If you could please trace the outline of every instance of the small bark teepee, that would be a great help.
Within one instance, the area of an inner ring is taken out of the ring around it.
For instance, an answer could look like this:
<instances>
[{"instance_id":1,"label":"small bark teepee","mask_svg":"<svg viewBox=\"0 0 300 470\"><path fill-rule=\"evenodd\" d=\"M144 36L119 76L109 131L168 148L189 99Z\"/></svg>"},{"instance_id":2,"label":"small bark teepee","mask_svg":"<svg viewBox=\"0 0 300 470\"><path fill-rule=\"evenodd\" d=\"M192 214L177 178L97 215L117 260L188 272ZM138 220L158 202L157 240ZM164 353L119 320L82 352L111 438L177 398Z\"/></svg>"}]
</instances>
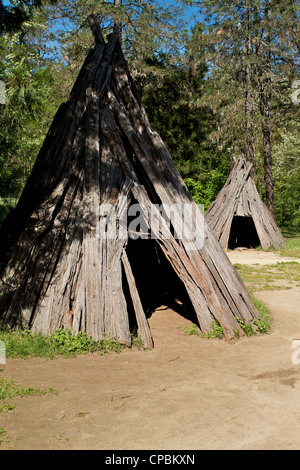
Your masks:
<instances>
[{"instance_id":1,"label":"small bark teepee","mask_svg":"<svg viewBox=\"0 0 300 470\"><path fill-rule=\"evenodd\" d=\"M153 342L145 312L147 296L152 298L169 277L180 284L202 331L209 332L215 320L222 326L227 339L233 338L237 331L241 336L240 320L251 323L260 316L254 306L242 281L205 222L158 134L151 130L147 117L137 95L120 48L117 30L112 34L106 44L94 17L89 19L97 44L88 54L67 102L60 107L38 156L34 168L17 206L3 224L0 235L2 250L0 258L0 324L25 327L45 333L61 328L68 328L74 333L85 331L88 336L98 339L108 336L126 344L131 344L130 326L135 323L145 347L152 348ZM185 233L180 239L174 235L182 229L181 209L186 204L200 215L201 226L205 234L204 239L192 228L193 220L189 211L184 225ZM128 230L128 216L133 203L139 206L141 231L138 240L134 240L135 229ZM163 204L174 209L176 215L170 224L159 208ZM144 232L148 229L152 234L151 240ZM150 284L142 283L148 276ZM116 227L119 235L113 236Z\"/></svg>"},{"instance_id":2,"label":"small bark teepee","mask_svg":"<svg viewBox=\"0 0 300 470\"><path fill-rule=\"evenodd\" d=\"M270 212L259 196L255 183L251 175L253 164L240 157L236 162L231 171L224 186L219 193L205 214L205 219L208 224L224 249L238 247L255 247L261 245L262 249L267 249L273 246L276 250L286 243Z\"/></svg>"}]
</instances>

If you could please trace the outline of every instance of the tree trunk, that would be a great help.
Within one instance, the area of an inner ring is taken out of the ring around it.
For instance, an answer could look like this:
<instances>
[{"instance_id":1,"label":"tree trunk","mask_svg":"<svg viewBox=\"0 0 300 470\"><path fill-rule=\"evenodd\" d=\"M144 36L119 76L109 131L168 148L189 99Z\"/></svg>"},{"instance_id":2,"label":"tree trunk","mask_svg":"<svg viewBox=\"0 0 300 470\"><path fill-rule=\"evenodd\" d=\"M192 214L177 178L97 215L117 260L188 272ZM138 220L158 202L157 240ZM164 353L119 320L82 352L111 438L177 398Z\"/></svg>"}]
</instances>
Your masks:
<instances>
[{"instance_id":1,"label":"tree trunk","mask_svg":"<svg viewBox=\"0 0 300 470\"><path fill-rule=\"evenodd\" d=\"M246 59L245 82L245 101L246 123L246 160L252 164L251 175L253 178L254 174L254 147L253 124L253 115L254 111L253 96L252 71L251 56L252 52L251 29L251 2L248 0L247 3L247 35L246 42L247 40L246 49Z\"/></svg>"},{"instance_id":2,"label":"tree trunk","mask_svg":"<svg viewBox=\"0 0 300 470\"><path fill-rule=\"evenodd\" d=\"M273 176L272 171L271 144L271 133L270 110L270 94L268 91L264 91L264 88L262 84L260 91L260 106L262 119L261 121L263 142L264 162L264 176L266 195L266 204L269 210L273 217L275 217L274 200ZM267 79L266 88L270 88L270 83Z\"/></svg>"},{"instance_id":3,"label":"tree trunk","mask_svg":"<svg viewBox=\"0 0 300 470\"><path fill-rule=\"evenodd\" d=\"M121 45L122 43L122 23L119 21L115 21L114 25L114 29L115 31L119 31L119 39ZM116 7L117 8L121 6L122 4L122 0L114 0L114 4Z\"/></svg>"},{"instance_id":4,"label":"tree trunk","mask_svg":"<svg viewBox=\"0 0 300 470\"><path fill-rule=\"evenodd\" d=\"M271 99L272 93L271 89L272 85L271 76L271 55L270 32L268 13L269 11L269 5L267 1L264 15L265 29L265 55L266 59L262 65L265 69L260 71L259 88L260 108L263 146L264 162L264 174L266 197L266 204L271 214L275 219L274 201L273 176L272 171L271 144L271 122L270 118L271 110Z\"/></svg>"}]
</instances>

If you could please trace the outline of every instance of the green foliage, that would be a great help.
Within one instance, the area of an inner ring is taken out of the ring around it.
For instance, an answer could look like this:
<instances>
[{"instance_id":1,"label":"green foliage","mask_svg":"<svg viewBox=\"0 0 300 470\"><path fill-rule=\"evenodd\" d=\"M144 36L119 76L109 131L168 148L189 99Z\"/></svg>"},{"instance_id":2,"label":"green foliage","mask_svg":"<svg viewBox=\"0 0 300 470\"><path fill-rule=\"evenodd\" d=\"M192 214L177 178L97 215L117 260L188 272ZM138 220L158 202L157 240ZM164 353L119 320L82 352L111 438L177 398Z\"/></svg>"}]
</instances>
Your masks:
<instances>
[{"instance_id":1,"label":"green foliage","mask_svg":"<svg viewBox=\"0 0 300 470\"><path fill-rule=\"evenodd\" d=\"M16 2L12 0L4 2L3 0L0 0L0 34L6 33L10 33L22 30L24 23L30 19L34 12L34 10L46 3L56 3L57 0L19 0Z\"/></svg>"},{"instance_id":2,"label":"green foliage","mask_svg":"<svg viewBox=\"0 0 300 470\"><path fill-rule=\"evenodd\" d=\"M0 339L5 343L6 351L6 356L11 358L41 357L52 359L57 356L70 357L90 352L97 352L102 354L110 352L120 352L123 346L118 342L112 339L105 338L99 341L96 341L90 338L83 331L74 336L69 330L59 329L47 336L37 333L33 333L29 330L12 330L0 331Z\"/></svg>"},{"instance_id":3,"label":"green foliage","mask_svg":"<svg viewBox=\"0 0 300 470\"><path fill-rule=\"evenodd\" d=\"M194 335L199 336L202 338L210 339L215 338L223 339L224 337L223 329L222 328L216 320L212 324L212 328L210 332L206 334L202 333L198 326L196 324L192 324L188 326L180 326L178 327L184 331L186 335Z\"/></svg>"},{"instance_id":4,"label":"green foliage","mask_svg":"<svg viewBox=\"0 0 300 470\"><path fill-rule=\"evenodd\" d=\"M140 73L135 73L135 79L152 128L158 132L162 138L183 178L199 178L203 171L213 168L214 160L213 150L207 140L207 136L210 132L210 127L212 123L212 114L209 106L201 104L201 97L203 93L203 83L206 67L205 62L179 59L175 65L170 57L164 54L146 58L142 64Z\"/></svg>"},{"instance_id":5,"label":"green foliage","mask_svg":"<svg viewBox=\"0 0 300 470\"><path fill-rule=\"evenodd\" d=\"M254 305L257 309L261 316L261 319L256 319L254 320L254 324L255 324L259 333L263 334L267 334L270 330L271 329L272 317L270 316L270 312L267 306L262 301L258 299L252 294L250 294L251 299Z\"/></svg>"},{"instance_id":6,"label":"green foliage","mask_svg":"<svg viewBox=\"0 0 300 470\"><path fill-rule=\"evenodd\" d=\"M257 331L260 334L266 334L270 332L272 319L269 313L269 311L266 305L261 301L256 298L251 294L251 298L255 307L256 307L261 316L261 319L254 319L253 323L247 323L244 319L238 318L237 320L241 328L246 336L252 336L257 335Z\"/></svg>"},{"instance_id":7,"label":"green foliage","mask_svg":"<svg viewBox=\"0 0 300 470\"><path fill-rule=\"evenodd\" d=\"M181 326L180 324L179 328L184 331L186 335L190 336L193 335L200 336L201 333L198 326L196 324L192 324L188 326Z\"/></svg>"},{"instance_id":8,"label":"green foliage","mask_svg":"<svg viewBox=\"0 0 300 470\"><path fill-rule=\"evenodd\" d=\"M241 328L247 337L248 336L252 336L256 334L255 329L254 329L252 324L250 323L245 322L245 320L238 318L237 319L237 320Z\"/></svg>"},{"instance_id":9,"label":"green foliage","mask_svg":"<svg viewBox=\"0 0 300 470\"><path fill-rule=\"evenodd\" d=\"M24 388L18 385L13 381L9 381L3 378L0 378L0 400L3 400L9 398L14 398L18 396L23 396L43 395L47 393L46 391L35 388L30 387Z\"/></svg>"},{"instance_id":10,"label":"green foliage","mask_svg":"<svg viewBox=\"0 0 300 470\"><path fill-rule=\"evenodd\" d=\"M227 172L222 171L222 167L208 171L204 171L201 176L201 179L197 180L197 181L193 178L185 178L184 180L193 198L197 204L203 204L205 212L209 208L210 204L214 201L218 193L222 188L225 183L227 176Z\"/></svg>"},{"instance_id":11,"label":"green foliage","mask_svg":"<svg viewBox=\"0 0 300 470\"><path fill-rule=\"evenodd\" d=\"M251 298L254 304L261 316L261 319L253 319L253 323L248 323L244 320L240 318L237 318L237 321L246 336L253 336L258 334L266 334L270 331L271 325L271 318L269 314L269 310L263 302L251 295ZM214 321L212 325L212 329L209 333L205 334L200 331L199 327L195 324L188 326L179 326L187 335L194 335L199 336L206 339L218 338L219 339L224 339L224 333L223 329L217 321ZM236 338L238 338L238 332L236 332Z\"/></svg>"},{"instance_id":12,"label":"green foliage","mask_svg":"<svg viewBox=\"0 0 300 470\"><path fill-rule=\"evenodd\" d=\"M0 443L3 442L6 436L6 430L5 432L4 428L0 427Z\"/></svg>"},{"instance_id":13,"label":"green foliage","mask_svg":"<svg viewBox=\"0 0 300 470\"><path fill-rule=\"evenodd\" d=\"M5 83L6 91L6 102L0 106L0 197L18 197L32 168L37 154L41 146L54 112L52 93L53 79L49 69L45 65L37 51L30 45L20 41L18 35L5 35L0 38L0 79Z\"/></svg>"},{"instance_id":14,"label":"green foliage","mask_svg":"<svg viewBox=\"0 0 300 470\"><path fill-rule=\"evenodd\" d=\"M247 148L251 148L250 142L254 141L254 158L260 173L258 176L265 195L270 202L269 187L264 180L271 172L270 163L268 170L260 165L269 151L267 134L271 133L274 149L274 157L273 161L276 217L279 223L291 222L299 209L299 105L291 102L291 83L299 77L299 3L282 0L271 2L258 1L252 2L225 2L220 0L197 1L202 18L204 34L197 32L197 47L205 52L206 61L210 67L210 74L207 78L202 102L211 105L214 121L209 138L216 146L218 154L226 149L235 157L245 155ZM291 127L293 127L294 143L291 139ZM290 156L286 153L288 145L285 141L289 142ZM282 166L277 159L281 155ZM262 133L262 122L264 122L264 132Z\"/></svg>"},{"instance_id":15,"label":"green foliage","mask_svg":"<svg viewBox=\"0 0 300 470\"><path fill-rule=\"evenodd\" d=\"M203 336L208 339L215 338L222 339L224 338L224 334L223 329L219 324L217 321L214 321L212 325L212 331Z\"/></svg>"},{"instance_id":16,"label":"green foliage","mask_svg":"<svg viewBox=\"0 0 300 470\"><path fill-rule=\"evenodd\" d=\"M182 37L185 37L185 21L182 2L169 2L152 0L133 2L112 1L106 2L100 2L96 0L60 0L56 6L47 9L52 27L46 34L50 40L54 38L50 31L56 30L55 41L59 41L61 46L60 55L61 66L58 74L59 88L65 88L65 81L69 84L73 82L93 42L92 34L89 27L87 19L88 15L93 14L98 20L105 39L112 32L114 25L119 25L121 32L122 50L130 66L132 77L142 76L144 72L141 66L145 58L155 56L161 53L169 54L173 57L178 55L182 48ZM63 24L67 25L64 29Z\"/></svg>"},{"instance_id":17,"label":"green foliage","mask_svg":"<svg viewBox=\"0 0 300 470\"><path fill-rule=\"evenodd\" d=\"M10 211L12 209L16 206L17 200L16 198L10 198L12 197L6 198L1 198L0 196L0 227L2 222L3 221Z\"/></svg>"},{"instance_id":18,"label":"green foliage","mask_svg":"<svg viewBox=\"0 0 300 470\"><path fill-rule=\"evenodd\" d=\"M277 221L281 226L287 223L292 223L298 219L300 226L300 171L299 167L300 159L300 134L298 129L292 133L285 134L280 138L280 142L275 145L273 151L273 170L274 184L275 206L275 210Z\"/></svg>"}]
</instances>

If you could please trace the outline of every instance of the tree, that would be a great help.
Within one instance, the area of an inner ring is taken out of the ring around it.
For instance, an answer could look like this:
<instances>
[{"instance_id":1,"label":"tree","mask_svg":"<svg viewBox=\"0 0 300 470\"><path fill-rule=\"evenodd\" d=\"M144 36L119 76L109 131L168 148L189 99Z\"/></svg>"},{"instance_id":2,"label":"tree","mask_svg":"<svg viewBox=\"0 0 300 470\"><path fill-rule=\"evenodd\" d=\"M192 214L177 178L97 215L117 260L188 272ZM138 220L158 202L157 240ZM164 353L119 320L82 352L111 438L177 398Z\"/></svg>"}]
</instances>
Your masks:
<instances>
[{"instance_id":1,"label":"tree","mask_svg":"<svg viewBox=\"0 0 300 470\"><path fill-rule=\"evenodd\" d=\"M251 1L247 0L246 5L246 42L244 47L245 49L245 102L246 124L246 160L253 164L252 171L252 177L254 174L254 145L253 124L254 114L253 91L253 66L251 61L252 43L251 31L252 29L251 5Z\"/></svg>"},{"instance_id":2,"label":"tree","mask_svg":"<svg viewBox=\"0 0 300 470\"><path fill-rule=\"evenodd\" d=\"M24 34L21 39L18 33L4 35L0 37L0 49L1 53L0 64L0 78L6 85L6 98L5 103L0 105L1 109L0 122L0 197L18 197L29 175L55 109L55 104L53 100L53 80L50 70L49 65L26 39ZM37 26L31 23L26 26L29 35L29 28L37 30Z\"/></svg>"},{"instance_id":3,"label":"tree","mask_svg":"<svg viewBox=\"0 0 300 470\"><path fill-rule=\"evenodd\" d=\"M273 173L274 179L275 209L278 221L281 225L293 222L298 216L298 226L300 221L300 189L299 152L300 148L299 141L299 125L298 128L282 134L281 141L274 145L273 150L273 155L274 169Z\"/></svg>"},{"instance_id":4,"label":"tree","mask_svg":"<svg viewBox=\"0 0 300 470\"><path fill-rule=\"evenodd\" d=\"M258 2L255 6L255 16L258 27L254 53L257 59L255 65L255 72L256 84L259 94L259 103L261 118L264 164L264 172L266 205L275 218L273 177L272 158L271 148L272 144L271 130L272 124L271 118L272 108L272 98L276 91L277 77L281 76L284 71L286 74L286 64L293 69L298 66L296 65L297 57L297 43L292 33L295 16L299 18L299 2L291 0L279 0L272 2L267 0Z\"/></svg>"},{"instance_id":5,"label":"tree","mask_svg":"<svg viewBox=\"0 0 300 470\"><path fill-rule=\"evenodd\" d=\"M279 0L272 2L264 0L233 2L224 2L220 0L211 0L203 2L192 2L200 7L200 11L204 16L207 27L202 38L211 64L211 74L216 77L227 76L231 82L237 83L244 92L245 100L244 111L240 118L244 124L245 155L253 161L253 143L255 132L255 110L252 105L256 101L259 105L264 163L266 204L274 215L271 148L271 127L272 123L271 108L271 102L274 91L274 77L282 74L287 63L293 68L297 49L294 24L295 18L299 18L299 2L287 0Z\"/></svg>"},{"instance_id":6,"label":"tree","mask_svg":"<svg viewBox=\"0 0 300 470\"><path fill-rule=\"evenodd\" d=\"M212 153L206 145L206 137L207 129L211 120L211 110L207 107L199 105L199 101L202 95L203 77L205 70L205 63L193 68L192 64L184 63L171 66L168 57L161 56L145 59L144 71L136 75L136 81L151 124L160 134L165 142L183 177L198 177L211 160Z\"/></svg>"},{"instance_id":7,"label":"tree","mask_svg":"<svg viewBox=\"0 0 300 470\"><path fill-rule=\"evenodd\" d=\"M12 2L5 6L3 0L0 0L0 34L17 32L21 30L24 23L31 19L36 9L42 6L46 1L54 4L58 0L19 0L16 5Z\"/></svg>"},{"instance_id":8,"label":"tree","mask_svg":"<svg viewBox=\"0 0 300 470\"><path fill-rule=\"evenodd\" d=\"M208 68L204 59L204 51L199 47L198 36L202 34L202 27L198 24L192 30L180 55L175 62L174 57L164 54L159 54L147 57L140 68L134 75L143 103L152 126L162 137L188 187L197 203L203 204L206 209L216 196L226 179L228 167L228 155L218 153L217 144L207 138L212 132L214 117L211 106L203 101L204 87L208 83L205 79Z\"/></svg>"},{"instance_id":9,"label":"tree","mask_svg":"<svg viewBox=\"0 0 300 470\"><path fill-rule=\"evenodd\" d=\"M122 44L126 58L132 62L138 62L147 55L151 55L159 51L168 52L177 50L183 45L180 39L185 23L181 7L178 1L171 5L163 1L151 0L140 0L133 2L126 0L114 0L102 2L95 0L88 2L84 0L59 0L56 6L47 8L49 17L55 26L59 22L65 22L66 26L60 37L63 44L72 43L73 52L77 44L77 55L81 62L90 46L92 39L87 19L88 15L93 14L98 20L104 35L110 34L116 24L122 27Z\"/></svg>"}]
</instances>

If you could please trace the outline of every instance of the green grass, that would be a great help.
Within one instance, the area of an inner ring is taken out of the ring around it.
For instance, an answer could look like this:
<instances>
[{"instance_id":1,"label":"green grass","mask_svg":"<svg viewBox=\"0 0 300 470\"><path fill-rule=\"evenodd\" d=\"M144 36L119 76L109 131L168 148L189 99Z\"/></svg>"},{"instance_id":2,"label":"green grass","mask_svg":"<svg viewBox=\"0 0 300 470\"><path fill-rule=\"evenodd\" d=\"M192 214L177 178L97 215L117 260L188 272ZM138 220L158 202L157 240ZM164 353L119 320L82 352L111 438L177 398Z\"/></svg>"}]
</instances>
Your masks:
<instances>
[{"instance_id":1,"label":"green grass","mask_svg":"<svg viewBox=\"0 0 300 470\"><path fill-rule=\"evenodd\" d=\"M0 447L2 443L10 442L9 441L9 440L6 432L4 428L2 427L0 427Z\"/></svg>"},{"instance_id":2,"label":"green grass","mask_svg":"<svg viewBox=\"0 0 300 470\"><path fill-rule=\"evenodd\" d=\"M281 256L284 257L300 258L300 227L298 226L296 227L290 226L286 227L281 227L280 229L283 236L287 244L283 246L278 250L273 247L275 246L270 246L270 248L264 251L271 252L275 251L277 253ZM261 245L255 248L256 251L263 251Z\"/></svg>"},{"instance_id":3,"label":"green grass","mask_svg":"<svg viewBox=\"0 0 300 470\"><path fill-rule=\"evenodd\" d=\"M300 264L296 262L287 262L270 265L249 265L235 264L235 267L245 284L250 295L251 299L261 316L261 320L254 319L252 324L246 323L243 319L238 319L239 325L247 336L257 335L257 331L261 334L266 334L270 331L272 319L269 311L266 305L260 300L255 297L254 293L263 290L290 289L294 286L300 286ZM187 335L197 335L206 338L218 338L222 339L224 336L221 326L216 322L212 326L212 331L208 334L203 334L197 325L193 324L190 326L179 326Z\"/></svg>"},{"instance_id":4,"label":"green grass","mask_svg":"<svg viewBox=\"0 0 300 470\"><path fill-rule=\"evenodd\" d=\"M271 265L251 265L251 266L239 264L234 265L241 277L250 293L256 291L269 290L290 289L294 286L300 285L300 263L294 262L283 263L279 263Z\"/></svg>"},{"instance_id":5,"label":"green grass","mask_svg":"<svg viewBox=\"0 0 300 470\"><path fill-rule=\"evenodd\" d=\"M258 311L260 315L261 319L254 319L253 323L248 323L241 319L237 319L239 324L246 336L250 336L257 335L257 331L260 334L266 334L270 331L271 327L272 318L270 314L269 310L266 305L252 294L250 294L251 299L254 305Z\"/></svg>"},{"instance_id":6,"label":"green grass","mask_svg":"<svg viewBox=\"0 0 300 470\"><path fill-rule=\"evenodd\" d=\"M288 257L300 258L300 230L299 228L295 229L288 229L284 228L283 230L282 228L282 234L284 237L287 243L287 245L281 248L280 253L281 256Z\"/></svg>"},{"instance_id":7,"label":"green grass","mask_svg":"<svg viewBox=\"0 0 300 470\"><path fill-rule=\"evenodd\" d=\"M240 326L246 336L250 336L257 335L257 331L260 334L266 334L270 331L272 318L271 318L269 310L265 304L261 301L254 297L252 293L250 296L261 317L260 319L254 319L253 324L247 323L241 319L237 319ZM223 329L217 321L214 321L212 325L212 330L208 333L203 333L200 329L196 324L192 324L188 326L178 326L188 335L196 335L201 337L205 339L211 339L213 338L224 339L224 334ZM236 338L238 338L238 332L235 333Z\"/></svg>"},{"instance_id":8,"label":"green grass","mask_svg":"<svg viewBox=\"0 0 300 470\"><path fill-rule=\"evenodd\" d=\"M12 400L17 397L41 396L47 394L58 394L54 389L43 390L36 388L29 387L25 388L22 387L12 380L8 380L0 376L0 412L7 412L13 409L13 407L8 401Z\"/></svg>"},{"instance_id":9,"label":"green grass","mask_svg":"<svg viewBox=\"0 0 300 470\"><path fill-rule=\"evenodd\" d=\"M18 358L39 357L52 359L58 356L67 357L73 357L80 354L97 352L103 354L110 352L119 352L125 347L117 341L105 338L99 341L96 341L90 338L83 332L74 335L68 330L59 329L52 333L46 336L39 333L33 333L29 330L14 330L8 329L5 331L0 331L0 339L5 343L6 355L7 358ZM133 342L135 346L139 347L139 340L134 337Z\"/></svg>"},{"instance_id":10,"label":"green grass","mask_svg":"<svg viewBox=\"0 0 300 470\"><path fill-rule=\"evenodd\" d=\"M6 413L14 409L13 401L18 397L23 397L40 396L48 394L57 394L56 390L50 388L46 390L30 387L22 387L12 380L8 380L0 376L0 413ZM0 447L2 443L9 442L9 438L4 428L0 426Z\"/></svg>"}]
</instances>

